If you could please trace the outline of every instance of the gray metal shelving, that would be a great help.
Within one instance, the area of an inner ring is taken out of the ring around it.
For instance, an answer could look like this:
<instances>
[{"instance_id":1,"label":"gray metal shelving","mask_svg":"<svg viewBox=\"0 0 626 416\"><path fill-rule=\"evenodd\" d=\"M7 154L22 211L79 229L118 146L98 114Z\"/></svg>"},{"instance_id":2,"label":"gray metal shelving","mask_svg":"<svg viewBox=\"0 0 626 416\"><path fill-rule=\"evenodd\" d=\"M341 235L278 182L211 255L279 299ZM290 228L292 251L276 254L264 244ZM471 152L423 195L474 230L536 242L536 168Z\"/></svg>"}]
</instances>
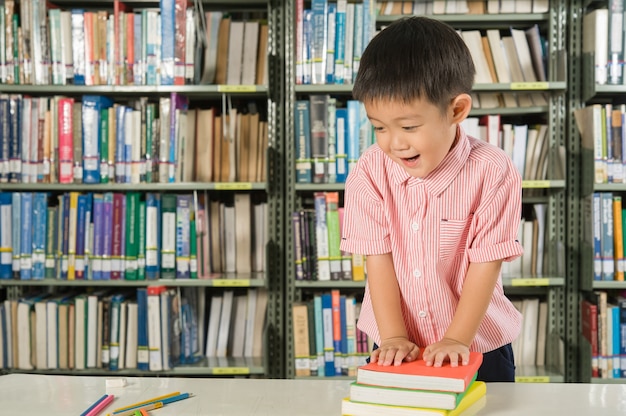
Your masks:
<instances>
[{"instance_id":1,"label":"gray metal shelving","mask_svg":"<svg viewBox=\"0 0 626 416\"><path fill-rule=\"evenodd\" d=\"M573 204L570 194L572 166L567 165L565 179L545 181L528 181L524 183L524 203L542 202L547 204L549 222L546 230L551 261L547 277L532 282L532 278L514 277L504 278L505 290L512 295L539 295L547 299L549 306L548 331L551 335L547 352L548 366L544 368L525 368L520 375L520 381L535 382L554 382L573 381L571 367L575 366L576 358L569 347L571 339L569 325L575 322L571 320L570 303L565 301L570 295L569 285L572 278L571 253L572 240L567 223L573 219L566 214ZM550 97L548 106L526 108L472 109L472 116L497 113L507 116L544 114L549 124L548 137L553 154L557 146L565 146L569 155L571 148L567 142L567 96L569 89L569 82L566 68L571 64L566 56L568 4L567 0L551 0L549 13L541 14L469 15L437 15L432 17L446 22L459 29L472 28L486 28L507 29L512 26L518 26L538 24L548 36L548 82L542 83L492 84L475 84L475 91L503 92L508 91L543 91ZM295 41L295 4L286 1L285 14L288 18L285 23L286 93L285 159L286 173L285 213L288 214L302 207L303 199L311 196L314 191L343 191L344 184L296 184L294 168L295 147L293 110L297 96L316 93L329 94L339 97L350 97L351 85L295 85L294 45ZM291 378L295 377L291 306L296 302L302 300L305 293L337 288L354 293L364 289L364 282L304 282L295 280L295 269L292 257L293 237L290 227L291 215L285 215L285 242L287 249L285 268L285 289L284 310L286 326L285 335L285 357L286 377ZM382 27L402 16L377 16L377 26ZM561 345L565 345L565 358L560 355ZM540 188L538 195L533 188Z\"/></svg>"}]
</instances>

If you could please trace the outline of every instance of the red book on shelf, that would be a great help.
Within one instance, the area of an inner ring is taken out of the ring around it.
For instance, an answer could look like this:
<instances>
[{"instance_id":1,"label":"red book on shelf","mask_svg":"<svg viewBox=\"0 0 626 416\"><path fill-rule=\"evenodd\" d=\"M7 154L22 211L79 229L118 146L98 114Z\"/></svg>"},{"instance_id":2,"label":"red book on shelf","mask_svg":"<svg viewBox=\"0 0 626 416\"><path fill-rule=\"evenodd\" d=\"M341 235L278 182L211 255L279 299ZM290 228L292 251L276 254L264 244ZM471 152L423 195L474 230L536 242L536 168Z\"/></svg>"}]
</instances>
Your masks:
<instances>
[{"instance_id":1,"label":"red book on shelf","mask_svg":"<svg viewBox=\"0 0 626 416\"><path fill-rule=\"evenodd\" d=\"M395 387L411 389L436 390L442 391L461 392L465 391L474 378L483 360L483 353L470 352L470 359L467 365L460 364L456 367L452 367L448 361L440 367L428 366L422 358L412 362L404 362L398 366L393 365L385 366L373 362L357 368L357 383L389 387Z\"/></svg>"}]
</instances>

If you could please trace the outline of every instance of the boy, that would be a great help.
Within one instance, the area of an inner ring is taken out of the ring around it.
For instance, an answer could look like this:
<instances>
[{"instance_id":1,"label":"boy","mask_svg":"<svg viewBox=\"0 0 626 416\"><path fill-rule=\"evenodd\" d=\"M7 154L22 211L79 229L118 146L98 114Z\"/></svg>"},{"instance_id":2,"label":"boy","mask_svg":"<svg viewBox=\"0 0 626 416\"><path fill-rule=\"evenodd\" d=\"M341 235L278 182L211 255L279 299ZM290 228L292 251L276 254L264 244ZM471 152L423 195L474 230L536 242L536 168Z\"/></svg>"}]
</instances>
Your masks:
<instances>
[{"instance_id":1,"label":"boy","mask_svg":"<svg viewBox=\"0 0 626 416\"><path fill-rule=\"evenodd\" d=\"M509 157L501 150L480 140L466 136L460 125L472 108L471 92L475 71L471 56L461 37L450 27L438 21L421 17L413 17L394 22L372 39L362 56L352 95L363 103L375 133L376 143L364 152L348 178L345 188L345 215L341 250L365 254L368 279L358 326L374 340L376 345L369 359L384 366L417 359L421 348L426 365L441 366L447 359L454 366L467 364L470 350L485 353L477 379L485 381L514 381L514 361L510 343L519 335L522 316L504 295L500 275L501 263L519 257L523 250L516 237L521 216L521 178Z\"/></svg>"}]
</instances>

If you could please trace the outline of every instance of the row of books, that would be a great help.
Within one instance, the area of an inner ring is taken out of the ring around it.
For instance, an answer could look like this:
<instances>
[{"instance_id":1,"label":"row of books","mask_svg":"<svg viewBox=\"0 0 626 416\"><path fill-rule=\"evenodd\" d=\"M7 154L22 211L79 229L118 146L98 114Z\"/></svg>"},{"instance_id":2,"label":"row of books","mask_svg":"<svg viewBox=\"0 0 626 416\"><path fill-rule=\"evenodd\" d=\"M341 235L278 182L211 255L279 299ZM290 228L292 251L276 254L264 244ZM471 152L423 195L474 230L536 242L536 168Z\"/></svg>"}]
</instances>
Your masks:
<instances>
[{"instance_id":1,"label":"row of books","mask_svg":"<svg viewBox=\"0 0 626 416\"><path fill-rule=\"evenodd\" d=\"M582 30L582 52L592 56L590 60L592 67L586 69L591 69L591 79L598 85L623 85L626 81L623 65L625 45L624 31L626 27L624 20L624 6L622 0L610 0L605 3L607 7L602 7L595 9L584 15Z\"/></svg>"},{"instance_id":2,"label":"row of books","mask_svg":"<svg viewBox=\"0 0 626 416\"><path fill-rule=\"evenodd\" d=\"M598 184L609 183L626 183L626 104L609 104L593 104L575 110L575 120L582 139L582 147L593 154L594 183Z\"/></svg>"},{"instance_id":3,"label":"row of books","mask_svg":"<svg viewBox=\"0 0 626 416\"><path fill-rule=\"evenodd\" d=\"M538 124L534 125L522 124L503 123L499 114L495 114L478 117L469 117L464 120L462 125L468 135L482 139L504 150L511 158L524 180L543 180L548 179L549 152L550 148L549 140L547 136L548 128L547 124Z\"/></svg>"},{"instance_id":4,"label":"row of books","mask_svg":"<svg viewBox=\"0 0 626 416\"><path fill-rule=\"evenodd\" d=\"M362 152L374 142L374 136L372 126L368 119L363 105L355 100L347 100L344 107L339 107L336 99L327 94L311 94L308 99L296 100L295 107L294 127L295 131L295 153L296 183L344 183L349 172L353 168Z\"/></svg>"},{"instance_id":5,"label":"row of books","mask_svg":"<svg viewBox=\"0 0 626 416\"><path fill-rule=\"evenodd\" d=\"M56 294L35 293L16 300L6 300L0 304L0 368L14 368L24 370L41 369L73 369L78 370L101 368L110 370L135 369L146 371L158 371L169 370L177 366L195 364L201 361L207 347L217 336L210 324L213 320L213 309L206 316L207 295L204 288L170 288L163 286L151 286L133 291L106 290L84 293L67 292ZM235 298L242 300L232 304L233 310L232 320L233 330L228 333L231 315L226 313L226 302L221 312L217 310L217 319L222 321L219 333L220 352L229 357L253 357L262 356L267 295L265 290L253 288L237 294ZM217 298L224 295L214 293L211 303Z\"/></svg>"},{"instance_id":6,"label":"row of books","mask_svg":"<svg viewBox=\"0 0 626 416\"><path fill-rule=\"evenodd\" d=\"M520 334L512 343L516 366L520 367L529 366L546 367L546 353L548 333L547 334L548 312L548 304L546 300L533 297L528 297L521 299L515 298L511 300L513 304L522 314L523 318L522 329Z\"/></svg>"},{"instance_id":7,"label":"row of books","mask_svg":"<svg viewBox=\"0 0 626 416\"><path fill-rule=\"evenodd\" d=\"M70 192L53 197L41 192L2 192L0 196L0 279L16 278L23 280L50 278L66 280L136 280L166 278L209 278L216 273L242 273L261 272L265 270L265 245L267 240L266 217L266 202L253 200L249 193L235 193L229 201L210 200L206 194L199 198L197 194L169 194L147 193L144 198L139 192L117 193L88 193Z\"/></svg>"},{"instance_id":8,"label":"row of books","mask_svg":"<svg viewBox=\"0 0 626 416\"><path fill-rule=\"evenodd\" d=\"M234 107L230 105L221 113L214 107L203 109L190 109L187 97L173 92L169 97L162 97L156 102L150 102L145 96L125 104L115 103L109 96L85 95L80 100L59 96L37 98L19 95L0 95L0 182L31 183L46 182L95 184L99 183L188 182L261 182L266 180L266 151L268 140L267 121L263 120L255 102L250 102Z\"/></svg>"},{"instance_id":9,"label":"row of books","mask_svg":"<svg viewBox=\"0 0 626 416\"><path fill-rule=\"evenodd\" d=\"M296 84L352 84L358 71L361 54L375 33L375 0L364 0L356 3L345 0L330 1L326 0L311 0L309 9L304 7L305 0L296 0L296 25L295 56Z\"/></svg>"},{"instance_id":10,"label":"row of books","mask_svg":"<svg viewBox=\"0 0 626 416\"><path fill-rule=\"evenodd\" d=\"M626 208L623 204L621 195L610 192L596 192L585 199L584 207L585 217L588 223L585 229L585 241L589 242L593 250L593 280L608 280L623 281L626 263L626 257L624 253L624 247L626 247L624 226L626 219Z\"/></svg>"},{"instance_id":11,"label":"row of books","mask_svg":"<svg viewBox=\"0 0 626 416\"><path fill-rule=\"evenodd\" d=\"M497 29L488 29L483 32L479 30L463 30L459 31L471 54L476 70L475 83L482 83L546 82L547 76L545 60L547 55L545 41L540 34L538 25L525 29L510 27L508 31L501 31ZM503 106L509 108L539 106L547 106L548 101L544 95L539 93L492 93L482 92L473 95L475 108L495 108Z\"/></svg>"},{"instance_id":12,"label":"row of books","mask_svg":"<svg viewBox=\"0 0 626 416\"><path fill-rule=\"evenodd\" d=\"M360 306L354 296L341 294L338 289L332 291L314 295L313 299L305 302L295 302L292 306L292 326L294 343L295 375L304 377L309 376L329 377L336 376L355 376L357 367L364 364L372 347L371 340L361 331L356 327Z\"/></svg>"},{"instance_id":13,"label":"row of books","mask_svg":"<svg viewBox=\"0 0 626 416\"><path fill-rule=\"evenodd\" d=\"M292 212L292 223L296 280L317 280L321 281L342 280L365 281L365 261L363 255L346 253L340 250L340 240L344 209L339 206L339 192L314 192L314 209L308 209Z\"/></svg>"},{"instance_id":14,"label":"row of books","mask_svg":"<svg viewBox=\"0 0 626 416\"><path fill-rule=\"evenodd\" d=\"M588 293L586 298L581 300L581 319L582 333L591 347L591 371L592 377L607 378L626 378L626 340L624 336L626 329L626 298L623 293L615 296L603 291L594 291Z\"/></svg>"},{"instance_id":15,"label":"row of books","mask_svg":"<svg viewBox=\"0 0 626 416\"><path fill-rule=\"evenodd\" d=\"M523 207L523 217L520 222L518 234L518 239L524 250L524 254L512 261L502 263L502 275L505 277L538 277L549 274L549 265L547 255L548 250L546 233L547 213L547 204L538 203ZM554 259L551 261L555 262L558 260Z\"/></svg>"},{"instance_id":16,"label":"row of books","mask_svg":"<svg viewBox=\"0 0 626 416\"><path fill-rule=\"evenodd\" d=\"M0 82L9 84L98 85L177 85L206 83L255 85L267 82L267 50L268 26L259 19L236 19L222 12L204 12L179 0L160 1L159 8L145 8L135 11L120 0L113 1L113 10L77 9L65 10L32 0L19 2L8 0L1 7L0 29L4 36L0 40Z\"/></svg>"},{"instance_id":17,"label":"row of books","mask_svg":"<svg viewBox=\"0 0 626 416\"><path fill-rule=\"evenodd\" d=\"M394 365L383 366L373 362L358 368L356 380L350 385L349 394L342 402L342 415L361 415L365 416L392 415L397 416L438 415L442 416L471 415L479 414L486 402L487 385L481 381L477 381L478 371L483 360L483 354L471 351L468 364L452 366L448 361L440 367L427 366L424 360L420 358L411 362L404 362L398 366Z\"/></svg>"},{"instance_id":18,"label":"row of books","mask_svg":"<svg viewBox=\"0 0 626 416\"><path fill-rule=\"evenodd\" d=\"M386 1L378 2L379 12L380 15L407 15L472 14L503 14L522 13L526 14L535 13L547 13L549 10L549 0L501 0L497 1L483 0L398 0L396 1Z\"/></svg>"}]
</instances>

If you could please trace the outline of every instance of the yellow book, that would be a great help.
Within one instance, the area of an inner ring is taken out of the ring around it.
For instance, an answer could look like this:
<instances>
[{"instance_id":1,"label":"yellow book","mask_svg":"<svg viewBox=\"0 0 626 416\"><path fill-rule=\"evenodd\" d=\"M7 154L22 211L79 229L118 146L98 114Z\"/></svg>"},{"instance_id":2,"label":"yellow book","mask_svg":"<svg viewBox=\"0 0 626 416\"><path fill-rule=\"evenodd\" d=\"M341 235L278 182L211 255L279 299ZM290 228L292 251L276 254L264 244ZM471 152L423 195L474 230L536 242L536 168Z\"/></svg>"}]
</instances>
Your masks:
<instances>
[{"instance_id":1,"label":"yellow book","mask_svg":"<svg viewBox=\"0 0 626 416\"><path fill-rule=\"evenodd\" d=\"M622 200L620 195L613 195L613 223L614 231L613 229L614 247L615 269L615 281L624 281L624 256L623 233L622 208Z\"/></svg>"},{"instance_id":2,"label":"yellow book","mask_svg":"<svg viewBox=\"0 0 626 416\"><path fill-rule=\"evenodd\" d=\"M397 406L351 401L349 397L342 400L342 416L354 415L367 416L383 416L387 415L400 416L469 416L477 414L486 405L486 383L479 381L474 381L467 392L456 408L451 410L438 409L434 408L423 408L403 406Z\"/></svg>"},{"instance_id":3,"label":"yellow book","mask_svg":"<svg viewBox=\"0 0 626 416\"><path fill-rule=\"evenodd\" d=\"M75 280L76 251L77 220L78 192L70 192L69 197L69 221L68 244L68 253L67 276L67 280Z\"/></svg>"}]
</instances>

